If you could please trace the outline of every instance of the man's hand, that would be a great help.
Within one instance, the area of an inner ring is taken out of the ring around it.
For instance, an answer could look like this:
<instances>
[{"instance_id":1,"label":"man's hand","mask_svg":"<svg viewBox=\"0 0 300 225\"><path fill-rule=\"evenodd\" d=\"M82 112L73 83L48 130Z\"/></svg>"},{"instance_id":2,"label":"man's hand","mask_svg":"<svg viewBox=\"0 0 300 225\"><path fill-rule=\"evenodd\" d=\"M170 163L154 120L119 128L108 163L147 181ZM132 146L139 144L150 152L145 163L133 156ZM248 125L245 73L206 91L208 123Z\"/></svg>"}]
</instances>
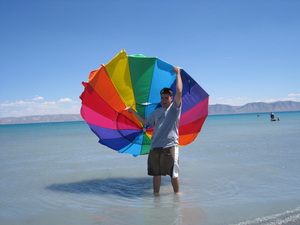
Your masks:
<instances>
[{"instance_id":1,"label":"man's hand","mask_svg":"<svg viewBox=\"0 0 300 225\"><path fill-rule=\"evenodd\" d=\"M176 74L180 73L180 67L174 67L174 71Z\"/></svg>"}]
</instances>

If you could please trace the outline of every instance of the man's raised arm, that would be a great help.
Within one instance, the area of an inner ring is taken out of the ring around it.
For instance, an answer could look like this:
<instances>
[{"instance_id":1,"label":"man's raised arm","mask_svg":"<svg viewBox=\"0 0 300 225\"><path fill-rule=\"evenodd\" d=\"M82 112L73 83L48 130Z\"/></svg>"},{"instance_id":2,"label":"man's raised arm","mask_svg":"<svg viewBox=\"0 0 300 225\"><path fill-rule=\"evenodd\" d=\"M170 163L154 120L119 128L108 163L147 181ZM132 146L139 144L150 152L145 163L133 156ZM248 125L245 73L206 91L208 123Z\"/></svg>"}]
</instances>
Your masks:
<instances>
[{"instance_id":1,"label":"man's raised arm","mask_svg":"<svg viewBox=\"0 0 300 225\"><path fill-rule=\"evenodd\" d=\"M176 105L178 109L181 105L182 101L182 92L183 86L180 72L180 68L178 67L174 67L174 71L176 74L176 94L174 98L174 100L176 104Z\"/></svg>"}]
</instances>

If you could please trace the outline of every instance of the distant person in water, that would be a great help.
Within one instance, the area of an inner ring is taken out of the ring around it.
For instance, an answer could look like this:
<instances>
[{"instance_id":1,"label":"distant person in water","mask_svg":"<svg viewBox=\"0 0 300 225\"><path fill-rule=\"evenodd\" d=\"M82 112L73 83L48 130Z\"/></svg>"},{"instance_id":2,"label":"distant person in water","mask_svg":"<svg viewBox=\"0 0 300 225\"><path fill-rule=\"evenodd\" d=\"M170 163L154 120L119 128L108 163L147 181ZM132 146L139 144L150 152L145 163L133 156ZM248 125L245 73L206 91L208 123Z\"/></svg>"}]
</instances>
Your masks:
<instances>
[{"instance_id":1,"label":"distant person in water","mask_svg":"<svg viewBox=\"0 0 300 225\"><path fill-rule=\"evenodd\" d=\"M275 116L276 115L272 112L270 113L271 121L276 121Z\"/></svg>"}]
</instances>

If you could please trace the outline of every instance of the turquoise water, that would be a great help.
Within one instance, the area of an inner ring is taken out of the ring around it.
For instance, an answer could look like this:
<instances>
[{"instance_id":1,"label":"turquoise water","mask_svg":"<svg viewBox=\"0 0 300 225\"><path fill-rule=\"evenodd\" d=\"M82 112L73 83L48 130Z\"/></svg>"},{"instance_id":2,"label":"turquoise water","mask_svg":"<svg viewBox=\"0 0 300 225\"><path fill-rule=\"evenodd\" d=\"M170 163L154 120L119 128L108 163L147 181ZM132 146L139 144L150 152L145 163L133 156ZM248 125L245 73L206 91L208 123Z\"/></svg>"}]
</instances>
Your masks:
<instances>
[{"instance_id":1,"label":"turquoise water","mask_svg":"<svg viewBox=\"0 0 300 225\"><path fill-rule=\"evenodd\" d=\"M84 122L7 125L0 125L0 194L0 224L152 224L238 224L242 225L253 224L300 224L300 112L275 113L281 118L281 122L270 122L269 114L263 114L259 117L255 114L225 115L209 116L200 134L194 143L180 148L180 163L181 195L174 195L168 177L164 177L160 196L154 197L152 193L152 178L146 175L146 156L133 157L127 154L119 154L97 143L97 138Z\"/></svg>"}]
</instances>

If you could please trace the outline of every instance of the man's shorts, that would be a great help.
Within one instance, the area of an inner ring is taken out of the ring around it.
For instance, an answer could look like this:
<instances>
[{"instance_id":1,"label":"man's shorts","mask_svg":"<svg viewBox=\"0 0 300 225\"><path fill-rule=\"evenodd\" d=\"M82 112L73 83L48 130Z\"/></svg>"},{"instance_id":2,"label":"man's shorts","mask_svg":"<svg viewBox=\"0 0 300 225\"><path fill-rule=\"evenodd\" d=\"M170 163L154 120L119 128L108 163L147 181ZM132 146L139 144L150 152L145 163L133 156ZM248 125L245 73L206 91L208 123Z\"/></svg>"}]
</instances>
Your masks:
<instances>
[{"instance_id":1,"label":"man's shorts","mask_svg":"<svg viewBox=\"0 0 300 225\"><path fill-rule=\"evenodd\" d=\"M152 176L169 175L173 178L177 178L179 174L179 153L178 146L173 146L175 147L165 148L155 148L151 150L150 151L148 157L148 175Z\"/></svg>"}]
</instances>

